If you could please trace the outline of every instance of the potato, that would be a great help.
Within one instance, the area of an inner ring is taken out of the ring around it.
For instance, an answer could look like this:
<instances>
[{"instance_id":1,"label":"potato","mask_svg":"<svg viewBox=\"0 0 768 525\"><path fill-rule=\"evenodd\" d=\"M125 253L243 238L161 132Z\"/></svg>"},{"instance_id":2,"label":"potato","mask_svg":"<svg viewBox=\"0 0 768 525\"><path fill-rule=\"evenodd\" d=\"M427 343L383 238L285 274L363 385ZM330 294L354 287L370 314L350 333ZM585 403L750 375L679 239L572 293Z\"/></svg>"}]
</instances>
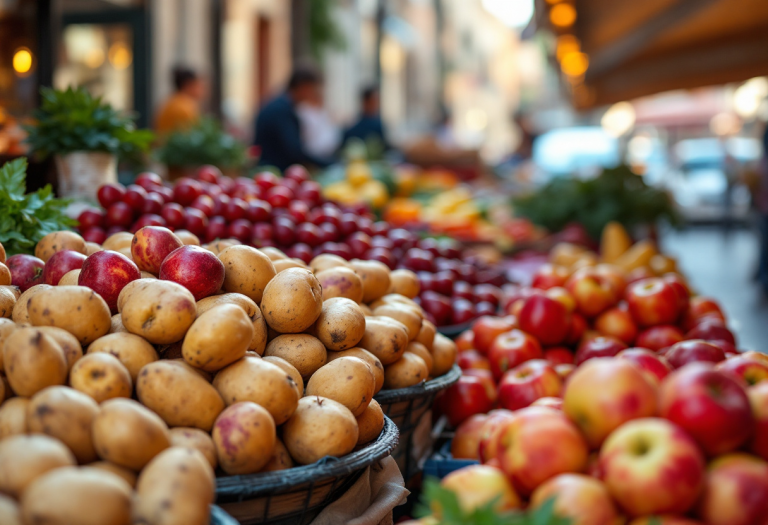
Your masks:
<instances>
[{"instance_id":1,"label":"potato","mask_svg":"<svg viewBox=\"0 0 768 525\"><path fill-rule=\"evenodd\" d=\"M324 301L321 313L314 325L310 328L310 332L322 342L328 350L339 351L354 347L360 340L365 332L365 316L355 301L341 297L337 297Z\"/></svg>"},{"instance_id":2,"label":"potato","mask_svg":"<svg viewBox=\"0 0 768 525\"><path fill-rule=\"evenodd\" d=\"M409 306L415 310L419 315L423 317L423 313L419 305L412 299L398 293L388 293L370 304L371 308L376 308L383 305L399 304Z\"/></svg>"},{"instance_id":3,"label":"potato","mask_svg":"<svg viewBox=\"0 0 768 525\"><path fill-rule=\"evenodd\" d=\"M267 341L267 327L259 307L253 300L242 294L236 293L226 293L207 297L197 302L197 315L200 315L214 306L221 304L235 304L243 308L249 318L250 318L254 333L248 349L254 351L260 355L263 354Z\"/></svg>"},{"instance_id":4,"label":"potato","mask_svg":"<svg viewBox=\"0 0 768 525\"><path fill-rule=\"evenodd\" d=\"M40 326L36 329L50 337L59 344L64 354L67 364L68 370L71 370L72 366L83 356L83 352L82 347L76 337L72 334L64 329L51 326Z\"/></svg>"},{"instance_id":5,"label":"potato","mask_svg":"<svg viewBox=\"0 0 768 525\"><path fill-rule=\"evenodd\" d=\"M140 279L151 280L157 280L158 278L156 275L146 271L142 270L141 272L140 270Z\"/></svg>"},{"instance_id":6,"label":"potato","mask_svg":"<svg viewBox=\"0 0 768 525\"><path fill-rule=\"evenodd\" d=\"M359 430L358 445L368 443L378 438L384 426L384 415L380 405L374 398L370 403L362 414L356 417Z\"/></svg>"},{"instance_id":7,"label":"potato","mask_svg":"<svg viewBox=\"0 0 768 525\"><path fill-rule=\"evenodd\" d=\"M62 276L57 284L59 286L73 286L78 285L78 280L81 270L79 269L69 271Z\"/></svg>"},{"instance_id":8,"label":"potato","mask_svg":"<svg viewBox=\"0 0 768 525\"><path fill-rule=\"evenodd\" d=\"M405 269L398 269L390 272L390 286L387 293L397 293L412 299L418 296L420 289L420 284L417 276L413 271Z\"/></svg>"},{"instance_id":9,"label":"potato","mask_svg":"<svg viewBox=\"0 0 768 525\"><path fill-rule=\"evenodd\" d=\"M141 278L129 282L122 288L118 296L117 305L118 312L122 312L123 306L132 295L136 291L145 289L149 286L155 284L152 279Z\"/></svg>"},{"instance_id":10,"label":"potato","mask_svg":"<svg viewBox=\"0 0 768 525\"><path fill-rule=\"evenodd\" d=\"M122 317L119 313L111 316L111 324L109 334L120 333L128 333L125 327L122 322Z\"/></svg>"},{"instance_id":11,"label":"potato","mask_svg":"<svg viewBox=\"0 0 768 525\"><path fill-rule=\"evenodd\" d=\"M390 287L389 268L384 264L378 261L365 261L357 259L352 259L351 264L353 269L361 278L363 285L363 302L370 303L381 297L387 293Z\"/></svg>"},{"instance_id":12,"label":"potato","mask_svg":"<svg viewBox=\"0 0 768 525\"><path fill-rule=\"evenodd\" d=\"M409 340L407 328L400 322L388 317L366 317L366 328L365 333L358 345L370 352L380 360L382 364L386 366L398 360L402 355Z\"/></svg>"},{"instance_id":13,"label":"potato","mask_svg":"<svg viewBox=\"0 0 768 525\"><path fill-rule=\"evenodd\" d=\"M13 310L12 317L13 321L20 324L23 323L30 323L28 312L28 301L31 296L45 289L51 288L51 286L46 284L40 284L31 287L24 292L15 303Z\"/></svg>"},{"instance_id":14,"label":"potato","mask_svg":"<svg viewBox=\"0 0 768 525\"><path fill-rule=\"evenodd\" d=\"M280 425L288 419L296 409L300 396L300 392L298 386L291 376L278 366L259 358L245 357L220 371L215 378L213 384L228 406L243 401L250 401L258 404L266 409L270 413L276 424Z\"/></svg>"},{"instance_id":15,"label":"potato","mask_svg":"<svg viewBox=\"0 0 768 525\"><path fill-rule=\"evenodd\" d=\"M84 253L88 256L99 251L102 251L103 249L99 244L92 242L86 242L86 253Z\"/></svg>"},{"instance_id":16,"label":"potato","mask_svg":"<svg viewBox=\"0 0 768 525\"><path fill-rule=\"evenodd\" d=\"M206 382L211 383L213 379L213 374L192 366L190 365L181 357L170 359L164 357L163 361L172 362L177 364L183 367L187 370L194 373L206 381Z\"/></svg>"},{"instance_id":17,"label":"potato","mask_svg":"<svg viewBox=\"0 0 768 525\"><path fill-rule=\"evenodd\" d=\"M6 260L6 251L1 242L0 245L0 263L1 263L5 264Z\"/></svg>"},{"instance_id":18,"label":"potato","mask_svg":"<svg viewBox=\"0 0 768 525\"><path fill-rule=\"evenodd\" d=\"M197 318L187 332L182 345L182 353L185 360L191 365L206 371L213 372L219 370L245 356L253 336L253 329L250 320L243 309L235 305L229 304L222 304L211 309Z\"/></svg>"},{"instance_id":19,"label":"potato","mask_svg":"<svg viewBox=\"0 0 768 525\"><path fill-rule=\"evenodd\" d=\"M211 466L215 470L218 464L215 445L210 435L206 432L197 428L183 427L170 428L171 445L175 447L184 447L196 449L204 456L206 460Z\"/></svg>"},{"instance_id":20,"label":"potato","mask_svg":"<svg viewBox=\"0 0 768 525\"><path fill-rule=\"evenodd\" d=\"M326 348L320 340L309 334L288 334L281 335L269 342L264 352L264 356L275 356L283 358L296 368L302 376L305 381L318 369L327 362L327 355Z\"/></svg>"},{"instance_id":21,"label":"potato","mask_svg":"<svg viewBox=\"0 0 768 525\"><path fill-rule=\"evenodd\" d=\"M137 380L136 388L139 401L159 415L169 426L192 427L210 431L216 418L224 408L224 402L218 392L208 382L180 363L163 360L151 363L142 368Z\"/></svg>"},{"instance_id":22,"label":"potato","mask_svg":"<svg viewBox=\"0 0 768 525\"><path fill-rule=\"evenodd\" d=\"M142 524L183 525L208 525L210 518L210 506L215 500L215 478L213 470L199 451L189 448L174 447L158 455L140 474L137 484L137 497L134 507L134 523Z\"/></svg>"},{"instance_id":23,"label":"potato","mask_svg":"<svg viewBox=\"0 0 768 525\"><path fill-rule=\"evenodd\" d=\"M130 399L118 398L109 400L101 404L99 412L93 422L92 433L95 448L99 458L138 472L156 455L170 446L170 436L166 425L161 418L149 409Z\"/></svg>"},{"instance_id":24,"label":"potato","mask_svg":"<svg viewBox=\"0 0 768 525\"><path fill-rule=\"evenodd\" d=\"M440 376L450 371L454 364L458 353L456 343L442 334L439 333L435 335L432 350L433 362L432 375L436 377Z\"/></svg>"},{"instance_id":25,"label":"potato","mask_svg":"<svg viewBox=\"0 0 768 525\"><path fill-rule=\"evenodd\" d=\"M123 255L130 260L133 261L133 256L132 249L129 245L128 247L124 247L117 250L114 250Z\"/></svg>"},{"instance_id":26,"label":"potato","mask_svg":"<svg viewBox=\"0 0 768 525\"><path fill-rule=\"evenodd\" d=\"M348 350L337 352L328 352L328 362L330 362L341 357L356 357L361 359L369 365L374 376L375 382L374 395L383 387L384 379L384 368L380 360L374 355L368 351L360 347L356 347Z\"/></svg>"},{"instance_id":27,"label":"potato","mask_svg":"<svg viewBox=\"0 0 768 525\"><path fill-rule=\"evenodd\" d=\"M434 361L431 353L427 350L425 346L415 341L411 341L406 348L406 353L411 353L416 355L422 358L426 365L430 376L434 365Z\"/></svg>"},{"instance_id":28,"label":"potato","mask_svg":"<svg viewBox=\"0 0 768 525\"><path fill-rule=\"evenodd\" d=\"M258 250L268 257L271 261L275 261L284 259L288 259L288 256L282 251L277 248L273 247L263 247Z\"/></svg>"},{"instance_id":29,"label":"potato","mask_svg":"<svg viewBox=\"0 0 768 525\"><path fill-rule=\"evenodd\" d=\"M86 355L73 366L70 375L70 385L75 389L93 398L96 402L100 403L106 400L119 397L130 398L133 390L133 383L129 372L117 358L110 354L101 352Z\"/></svg>"},{"instance_id":30,"label":"potato","mask_svg":"<svg viewBox=\"0 0 768 525\"><path fill-rule=\"evenodd\" d=\"M255 473L262 469L271 459L277 438L275 423L270 414L264 407L249 401L243 401L232 405L223 412L216 421L212 435L221 467L227 474L234 475Z\"/></svg>"},{"instance_id":31,"label":"potato","mask_svg":"<svg viewBox=\"0 0 768 525\"><path fill-rule=\"evenodd\" d=\"M357 443L359 432L355 416L343 405L330 399L316 396L302 398L296 411L283 427L283 441L291 456L299 464L311 464L326 456L342 457L352 451Z\"/></svg>"},{"instance_id":32,"label":"potato","mask_svg":"<svg viewBox=\"0 0 768 525\"><path fill-rule=\"evenodd\" d=\"M87 465L87 467L101 470L112 473L123 479L131 488L135 488L137 480L137 474L130 470L107 461L97 461Z\"/></svg>"},{"instance_id":33,"label":"potato","mask_svg":"<svg viewBox=\"0 0 768 525\"><path fill-rule=\"evenodd\" d=\"M10 436L20 434L24 434L28 432L27 415L27 408L30 402L28 398L13 397L4 402L0 407L0 441Z\"/></svg>"},{"instance_id":34,"label":"potato","mask_svg":"<svg viewBox=\"0 0 768 525\"><path fill-rule=\"evenodd\" d=\"M131 246L134 234L127 232L117 232L108 237L101 246L103 250L110 250L117 251L123 248Z\"/></svg>"},{"instance_id":35,"label":"potato","mask_svg":"<svg viewBox=\"0 0 768 525\"><path fill-rule=\"evenodd\" d=\"M227 248L218 255L225 268L225 275L224 282L222 287L224 291L241 293L249 297L258 304L262 301L262 297L266 286L274 277L276 273L275 267L269 257L257 249L243 245L238 245Z\"/></svg>"},{"instance_id":36,"label":"potato","mask_svg":"<svg viewBox=\"0 0 768 525\"><path fill-rule=\"evenodd\" d=\"M362 279L350 267L338 267L324 270L315 274L322 287L323 299L326 300L337 297L344 297L359 303L363 297L363 286Z\"/></svg>"},{"instance_id":37,"label":"potato","mask_svg":"<svg viewBox=\"0 0 768 525\"><path fill-rule=\"evenodd\" d=\"M21 291L19 287L14 285L2 285L4 286L0 286L0 288L1 288L8 291L12 293L16 300L18 300L19 299L21 295Z\"/></svg>"},{"instance_id":38,"label":"potato","mask_svg":"<svg viewBox=\"0 0 768 525\"><path fill-rule=\"evenodd\" d=\"M346 356L334 360L323 366L313 374L307 385L306 396L319 396L328 398L340 403L349 409L355 417L363 413L374 395L375 385L375 377L369 364L357 357Z\"/></svg>"},{"instance_id":39,"label":"potato","mask_svg":"<svg viewBox=\"0 0 768 525\"><path fill-rule=\"evenodd\" d=\"M371 308L367 305L363 303L359 303L359 305L361 309L366 317L373 316L373 312Z\"/></svg>"},{"instance_id":40,"label":"potato","mask_svg":"<svg viewBox=\"0 0 768 525\"><path fill-rule=\"evenodd\" d=\"M0 286L7 286L11 285L12 280L11 273L8 267L5 265L4 262L0 262Z\"/></svg>"},{"instance_id":41,"label":"potato","mask_svg":"<svg viewBox=\"0 0 768 525\"><path fill-rule=\"evenodd\" d=\"M186 230L175 230L174 233L183 243L185 245L193 245L200 246L200 241L198 237L192 233Z\"/></svg>"},{"instance_id":42,"label":"potato","mask_svg":"<svg viewBox=\"0 0 768 525\"><path fill-rule=\"evenodd\" d=\"M33 326L53 326L64 329L73 334L83 346L108 333L111 326L111 314L109 308L103 298L89 288L82 286L57 286L41 290L30 297L28 301L29 320Z\"/></svg>"},{"instance_id":43,"label":"potato","mask_svg":"<svg viewBox=\"0 0 768 525\"><path fill-rule=\"evenodd\" d=\"M123 324L128 331L142 337L153 344L169 344L182 340L187 331L194 321L196 316L196 307L194 297L188 290L179 284L168 281L153 281L152 285L135 291L124 304L121 314Z\"/></svg>"},{"instance_id":44,"label":"potato","mask_svg":"<svg viewBox=\"0 0 768 525\"><path fill-rule=\"evenodd\" d=\"M6 376L13 391L20 396L29 397L49 386L65 384L67 374L67 364L65 356L61 348L55 340L36 328L28 327L15 329L6 339L3 350L3 359Z\"/></svg>"},{"instance_id":45,"label":"potato","mask_svg":"<svg viewBox=\"0 0 768 525\"><path fill-rule=\"evenodd\" d=\"M83 464L95 461L97 456L93 444L91 432L92 422L99 410L98 404L87 395L65 386L52 386L41 391L32 397L27 408L27 424L30 432L45 434L59 440L70 449L79 463Z\"/></svg>"},{"instance_id":46,"label":"potato","mask_svg":"<svg viewBox=\"0 0 768 525\"><path fill-rule=\"evenodd\" d=\"M397 389L409 387L417 384L427 379L429 375L429 371L426 364L422 358L415 354L406 351L399 360L385 367L385 378L384 387L387 389Z\"/></svg>"},{"instance_id":47,"label":"potato","mask_svg":"<svg viewBox=\"0 0 768 525\"><path fill-rule=\"evenodd\" d=\"M304 395L304 382L302 377L298 370L291 364L283 358L276 356L265 356L264 360L277 366L280 368L293 379L297 386L300 398Z\"/></svg>"},{"instance_id":48,"label":"potato","mask_svg":"<svg viewBox=\"0 0 768 525\"><path fill-rule=\"evenodd\" d=\"M21 498L21 511L25 523L34 524L67 525L76 523L80 525L129 525L131 521L132 489L126 481L117 475L106 470L86 467L82 468L67 467L50 472L35 480Z\"/></svg>"},{"instance_id":49,"label":"potato","mask_svg":"<svg viewBox=\"0 0 768 525\"><path fill-rule=\"evenodd\" d=\"M267 285L264 291L261 307L266 323L277 332L284 333L299 333L310 327L317 319L322 309L322 290L320 284L311 271L300 268L289 268L273 278Z\"/></svg>"},{"instance_id":50,"label":"potato","mask_svg":"<svg viewBox=\"0 0 768 525\"><path fill-rule=\"evenodd\" d=\"M220 239L220 240L212 242L202 246L204 248L218 256L222 251L231 246L242 244L239 240L233 239Z\"/></svg>"},{"instance_id":51,"label":"potato","mask_svg":"<svg viewBox=\"0 0 768 525\"><path fill-rule=\"evenodd\" d=\"M288 259L284 259L273 261L273 263L276 273L279 273L289 268L301 268L308 269L308 266L304 262L299 259L295 258L290 258Z\"/></svg>"},{"instance_id":52,"label":"potato","mask_svg":"<svg viewBox=\"0 0 768 525\"><path fill-rule=\"evenodd\" d=\"M112 355L118 359L128 371L133 382L135 383L141 368L147 364L158 360L158 356L153 346L145 340L137 335L125 332L107 334L90 344L86 353L90 354L104 352Z\"/></svg>"},{"instance_id":53,"label":"potato","mask_svg":"<svg viewBox=\"0 0 768 525\"><path fill-rule=\"evenodd\" d=\"M45 235L37 244L35 248L35 256L41 259L45 262L55 253L64 250L72 250L83 254L87 253L85 241L81 236L74 232L68 231L57 231Z\"/></svg>"},{"instance_id":54,"label":"potato","mask_svg":"<svg viewBox=\"0 0 768 525\"><path fill-rule=\"evenodd\" d=\"M0 318L12 318L13 312L17 299L14 293L6 287L0 287Z\"/></svg>"},{"instance_id":55,"label":"potato","mask_svg":"<svg viewBox=\"0 0 768 525\"><path fill-rule=\"evenodd\" d=\"M268 463L262 468L261 472L269 472L285 470L295 467L295 465L286 447L280 439L276 439L272 457Z\"/></svg>"},{"instance_id":56,"label":"potato","mask_svg":"<svg viewBox=\"0 0 768 525\"><path fill-rule=\"evenodd\" d=\"M432 351L434 339L437 332L435 325L430 321L423 318L421 328L415 340L416 342L420 343L426 347L428 351Z\"/></svg>"},{"instance_id":57,"label":"potato","mask_svg":"<svg viewBox=\"0 0 768 525\"><path fill-rule=\"evenodd\" d=\"M406 328L408 334L409 340L414 340L418 335L421 328L422 318L415 312L413 308L403 304L384 304L373 309L374 316L382 316L391 318L401 322Z\"/></svg>"},{"instance_id":58,"label":"potato","mask_svg":"<svg viewBox=\"0 0 768 525\"><path fill-rule=\"evenodd\" d=\"M3 349L5 340L17 327L16 323L9 319L4 318L0 318L0 372L4 372Z\"/></svg>"},{"instance_id":59,"label":"potato","mask_svg":"<svg viewBox=\"0 0 768 525\"><path fill-rule=\"evenodd\" d=\"M352 269L352 265L340 256L331 254L322 254L315 257L311 260L309 265L311 270L316 274L328 269L344 267Z\"/></svg>"},{"instance_id":60,"label":"potato","mask_svg":"<svg viewBox=\"0 0 768 525\"><path fill-rule=\"evenodd\" d=\"M20 509L17 503L9 497L0 494L0 522L4 525L22 525Z\"/></svg>"},{"instance_id":61,"label":"potato","mask_svg":"<svg viewBox=\"0 0 768 525\"><path fill-rule=\"evenodd\" d=\"M75 458L69 449L58 440L48 436L36 434L29 435L14 435L6 438L0 442L0 492L7 494L17 499L36 478L51 470L76 464Z\"/></svg>"},{"instance_id":62,"label":"potato","mask_svg":"<svg viewBox=\"0 0 768 525\"><path fill-rule=\"evenodd\" d=\"M0 405L7 399L11 398L14 394L7 380L4 376L0 375Z\"/></svg>"}]
</instances>

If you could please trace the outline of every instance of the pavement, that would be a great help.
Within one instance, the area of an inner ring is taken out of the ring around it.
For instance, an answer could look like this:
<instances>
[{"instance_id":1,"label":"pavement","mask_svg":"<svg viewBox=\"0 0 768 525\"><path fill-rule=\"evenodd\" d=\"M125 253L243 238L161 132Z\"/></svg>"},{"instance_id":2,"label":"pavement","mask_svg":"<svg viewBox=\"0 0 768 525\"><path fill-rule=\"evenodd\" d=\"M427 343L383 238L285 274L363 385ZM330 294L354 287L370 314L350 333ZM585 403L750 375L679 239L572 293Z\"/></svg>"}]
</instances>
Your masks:
<instances>
[{"instance_id":1,"label":"pavement","mask_svg":"<svg viewBox=\"0 0 768 525\"><path fill-rule=\"evenodd\" d=\"M723 308L731 328L736 334L738 346L741 350L757 350L768 354L768 299L753 278L756 272L758 252L758 233L748 229L736 229L727 233L715 226L707 226L665 231L660 241L664 252L677 258L679 267L688 279L690 285L700 294L710 296L718 300Z\"/></svg>"}]
</instances>

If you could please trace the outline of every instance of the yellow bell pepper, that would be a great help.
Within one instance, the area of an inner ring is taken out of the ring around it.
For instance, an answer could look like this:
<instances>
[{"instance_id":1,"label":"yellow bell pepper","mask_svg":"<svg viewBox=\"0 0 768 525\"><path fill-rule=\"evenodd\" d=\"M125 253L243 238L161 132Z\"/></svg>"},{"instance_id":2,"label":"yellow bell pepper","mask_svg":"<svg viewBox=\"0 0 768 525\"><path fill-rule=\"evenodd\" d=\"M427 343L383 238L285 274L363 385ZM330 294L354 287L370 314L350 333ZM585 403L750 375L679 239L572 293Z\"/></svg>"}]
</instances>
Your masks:
<instances>
[{"instance_id":1,"label":"yellow bell pepper","mask_svg":"<svg viewBox=\"0 0 768 525\"><path fill-rule=\"evenodd\" d=\"M651 260L658 252L653 242L649 240L644 240L636 243L628 250L620 256L614 263L628 272L640 267L649 266Z\"/></svg>"},{"instance_id":2,"label":"yellow bell pepper","mask_svg":"<svg viewBox=\"0 0 768 525\"><path fill-rule=\"evenodd\" d=\"M612 221L605 226L602 232L600 247L600 254L604 262L609 263L613 263L632 246L632 240L623 226L616 221Z\"/></svg>"},{"instance_id":3,"label":"yellow bell pepper","mask_svg":"<svg viewBox=\"0 0 768 525\"><path fill-rule=\"evenodd\" d=\"M346 176L349 183L353 186L358 187L372 180L373 176L369 165L365 161L357 160L349 163L347 167Z\"/></svg>"}]
</instances>

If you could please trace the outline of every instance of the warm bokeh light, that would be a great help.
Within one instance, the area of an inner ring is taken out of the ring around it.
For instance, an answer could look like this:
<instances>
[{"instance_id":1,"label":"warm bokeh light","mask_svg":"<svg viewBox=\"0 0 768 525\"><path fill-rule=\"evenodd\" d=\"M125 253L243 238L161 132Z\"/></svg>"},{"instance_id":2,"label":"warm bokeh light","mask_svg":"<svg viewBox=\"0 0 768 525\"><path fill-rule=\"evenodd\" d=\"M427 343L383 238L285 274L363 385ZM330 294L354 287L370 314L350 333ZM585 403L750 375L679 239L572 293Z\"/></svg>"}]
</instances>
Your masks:
<instances>
[{"instance_id":1,"label":"warm bokeh light","mask_svg":"<svg viewBox=\"0 0 768 525\"><path fill-rule=\"evenodd\" d=\"M579 39L572 35L562 35L557 38L556 47L556 56L558 61L562 61L563 57L570 53L578 53L580 50L580 43Z\"/></svg>"},{"instance_id":2,"label":"warm bokeh light","mask_svg":"<svg viewBox=\"0 0 768 525\"><path fill-rule=\"evenodd\" d=\"M95 69L101 66L104 62L105 57L104 52L101 48L97 47L93 47L86 52L84 56L83 61L88 68Z\"/></svg>"},{"instance_id":3,"label":"warm bokeh light","mask_svg":"<svg viewBox=\"0 0 768 525\"><path fill-rule=\"evenodd\" d=\"M749 80L737 88L733 94L733 108L738 115L745 119L750 119L755 117L758 113L762 102L768 95L768 80L764 77L758 77Z\"/></svg>"},{"instance_id":4,"label":"warm bokeh light","mask_svg":"<svg viewBox=\"0 0 768 525\"><path fill-rule=\"evenodd\" d=\"M16 50L13 56L12 63L14 71L20 75L25 75L31 71L33 64L33 56L31 51L25 47L21 47Z\"/></svg>"},{"instance_id":5,"label":"warm bokeh light","mask_svg":"<svg viewBox=\"0 0 768 525\"><path fill-rule=\"evenodd\" d=\"M577 52L571 52L564 55L561 60L561 69L566 76L577 77L582 75L587 71L589 64L589 58L585 53Z\"/></svg>"},{"instance_id":6,"label":"warm bokeh light","mask_svg":"<svg viewBox=\"0 0 768 525\"><path fill-rule=\"evenodd\" d=\"M391 74L397 73L403 68L405 59L402 48L396 40L392 38L385 38L382 43L380 50L380 56L381 66L384 71Z\"/></svg>"},{"instance_id":7,"label":"warm bokeh light","mask_svg":"<svg viewBox=\"0 0 768 525\"><path fill-rule=\"evenodd\" d=\"M610 107L603 116L601 120L601 125L606 132L615 137L619 137L625 134L633 128L636 120L636 114L633 105L628 102L619 102Z\"/></svg>"},{"instance_id":8,"label":"warm bokeh light","mask_svg":"<svg viewBox=\"0 0 768 525\"><path fill-rule=\"evenodd\" d=\"M122 42L117 42L111 45L108 52L108 59L115 69L124 69L130 66L132 62L132 52L126 44Z\"/></svg>"},{"instance_id":9,"label":"warm bokeh light","mask_svg":"<svg viewBox=\"0 0 768 525\"><path fill-rule=\"evenodd\" d=\"M524 27L528 24L534 13L534 4L533 0L483 0L482 4L486 11L493 15L506 25L510 27Z\"/></svg>"},{"instance_id":10,"label":"warm bokeh light","mask_svg":"<svg viewBox=\"0 0 768 525\"><path fill-rule=\"evenodd\" d=\"M740 131L742 124L739 118L731 113L725 112L714 115L710 121L709 127L711 132L719 136L724 136L736 134Z\"/></svg>"},{"instance_id":11,"label":"warm bokeh light","mask_svg":"<svg viewBox=\"0 0 768 525\"><path fill-rule=\"evenodd\" d=\"M573 25L577 17L576 9L573 5L566 3L558 3L552 7L549 14L550 22L557 27L569 27Z\"/></svg>"}]
</instances>

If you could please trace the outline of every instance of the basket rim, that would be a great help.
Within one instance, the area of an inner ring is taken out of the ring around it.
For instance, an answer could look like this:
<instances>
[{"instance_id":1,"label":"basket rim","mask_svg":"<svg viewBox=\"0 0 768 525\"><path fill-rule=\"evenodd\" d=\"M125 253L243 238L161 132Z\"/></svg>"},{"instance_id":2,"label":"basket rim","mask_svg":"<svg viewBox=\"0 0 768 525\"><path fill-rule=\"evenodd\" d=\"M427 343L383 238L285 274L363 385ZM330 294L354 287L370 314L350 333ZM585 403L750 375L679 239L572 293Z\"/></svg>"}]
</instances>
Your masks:
<instances>
[{"instance_id":1,"label":"basket rim","mask_svg":"<svg viewBox=\"0 0 768 525\"><path fill-rule=\"evenodd\" d=\"M383 429L376 440L360 449L338 459L327 457L313 464L300 466L285 470L266 473L216 477L216 499L218 503L222 499L230 501L245 498L249 499L288 491L292 488L310 483L316 484L328 479L344 476L367 467L391 454L398 444L399 432L397 426L385 415Z\"/></svg>"},{"instance_id":2,"label":"basket rim","mask_svg":"<svg viewBox=\"0 0 768 525\"><path fill-rule=\"evenodd\" d=\"M437 327L437 331L443 335L452 339L455 338L465 331L472 327L473 321L470 321L465 323L460 324L448 325Z\"/></svg>"},{"instance_id":3,"label":"basket rim","mask_svg":"<svg viewBox=\"0 0 768 525\"><path fill-rule=\"evenodd\" d=\"M422 396L426 394L444 390L458 381L461 375L461 370L457 364L454 364L450 370L444 374L433 379L414 386L400 389L388 390L382 390L373 397L377 402L387 404L403 401Z\"/></svg>"}]
</instances>

